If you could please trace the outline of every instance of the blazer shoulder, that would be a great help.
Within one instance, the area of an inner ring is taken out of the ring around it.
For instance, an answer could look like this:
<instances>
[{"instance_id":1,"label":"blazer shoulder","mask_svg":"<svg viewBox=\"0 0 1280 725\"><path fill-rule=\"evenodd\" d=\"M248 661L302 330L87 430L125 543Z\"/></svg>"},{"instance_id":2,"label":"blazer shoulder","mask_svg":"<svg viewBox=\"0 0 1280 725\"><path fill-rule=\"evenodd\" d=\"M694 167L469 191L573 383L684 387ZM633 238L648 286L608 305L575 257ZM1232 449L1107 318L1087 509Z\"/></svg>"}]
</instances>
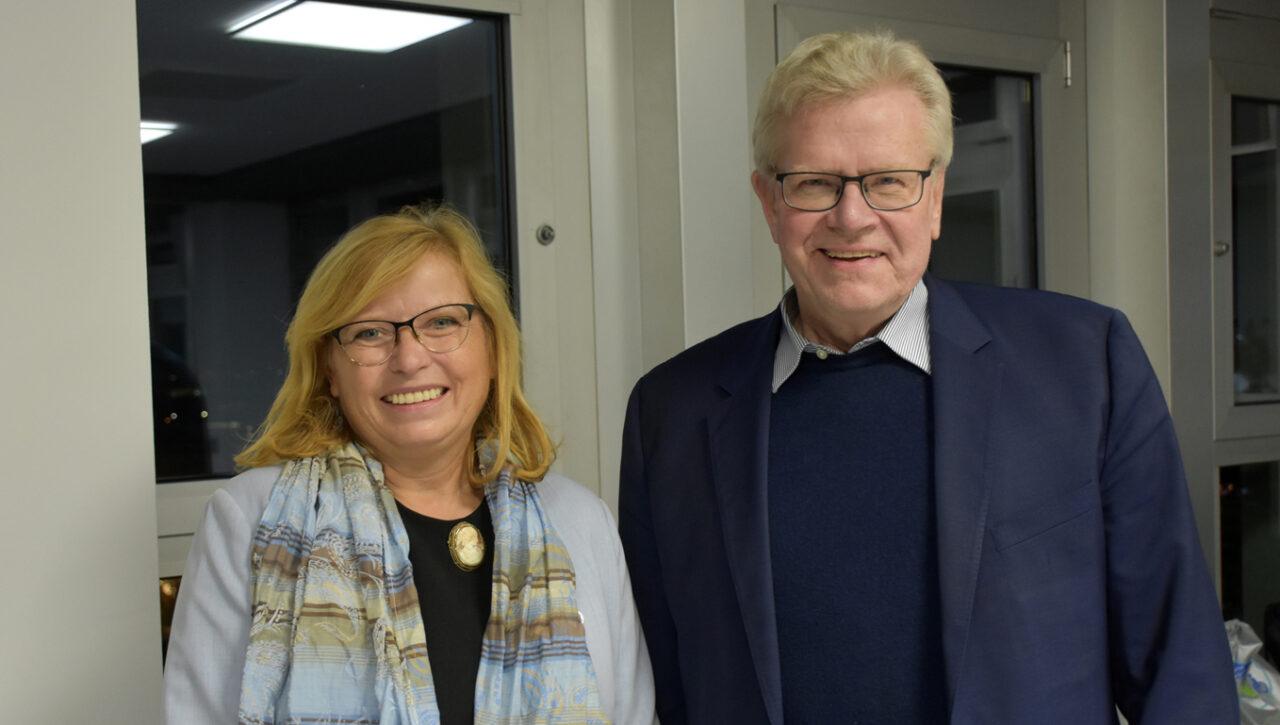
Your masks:
<instances>
[{"instance_id":1,"label":"blazer shoulder","mask_svg":"<svg viewBox=\"0 0 1280 725\"><path fill-rule=\"evenodd\" d=\"M701 378L727 367L741 366L744 359L757 359L763 355L773 356L776 347L778 330L781 323L780 314L776 309L765 315L740 323L688 348L656 366L642 377L641 382L660 380L666 382L685 380L693 376Z\"/></svg>"},{"instance_id":2,"label":"blazer shoulder","mask_svg":"<svg viewBox=\"0 0 1280 725\"><path fill-rule=\"evenodd\" d=\"M1118 314L1118 310L1090 300L1068 294L1044 290L996 286L984 284L935 280L935 288L949 288L977 312L1009 312L1015 314L1042 314L1057 316L1066 313L1103 319Z\"/></svg>"},{"instance_id":3,"label":"blazer shoulder","mask_svg":"<svg viewBox=\"0 0 1280 725\"><path fill-rule=\"evenodd\" d=\"M600 516L603 510L608 525L608 510L602 499L594 492L570 478L554 471L549 471L542 479L534 484L541 498L554 518L562 519L569 522L580 521Z\"/></svg>"},{"instance_id":4,"label":"blazer shoulder","mask_svg":"<svg viewBox=\"0 0 1280 725\"><path fill-rule=\"evenodd\" d=\"M261 518L266 508L273 486L282 473L283 464L248 469L227 480L215 493L207 506L232 505L239 510L244 517L256 524Z\"/></svg>"},{"instance_id":5,"label":"blazer shoulder","mask_svg":"<svg viewBox=\"0 0 1280 725\"><path fill-rule=\"evenodd\" d=\"M939 323L948 320L957 302L973 314L995 339L1032 342L1043 338L1089 340L1104 339L1117 322L1124 328L1129 328L1127 319L1121 311L1090 300L1051 291L1000 287L988 285L935 280L931 288L931 313Z\"/></svg>"}]
</instances>

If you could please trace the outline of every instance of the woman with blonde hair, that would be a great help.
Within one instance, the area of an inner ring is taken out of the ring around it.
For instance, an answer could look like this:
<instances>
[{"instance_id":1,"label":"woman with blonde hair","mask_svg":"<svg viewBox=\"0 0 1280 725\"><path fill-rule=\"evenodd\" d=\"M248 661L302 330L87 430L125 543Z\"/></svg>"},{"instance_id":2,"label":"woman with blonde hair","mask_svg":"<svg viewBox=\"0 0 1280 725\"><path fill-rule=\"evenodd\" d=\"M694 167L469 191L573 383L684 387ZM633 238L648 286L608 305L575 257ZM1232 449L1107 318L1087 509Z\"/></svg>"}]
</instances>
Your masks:
<instances>
[{"instance_id":1,"label":"woman with blonde hair","mask_svg":"<svg viewBox=\"0 0 1280 725\"><path fill-rule=\"evenodd\" d=\"M556 449L520 391L520 335L501 279L489 262L470 222L448 208L411 207L361 223L322 258L306 286L286 335L291 367L265 422L236 462L248 468L213 495L192 546L173 623L165 679L165 712L170 723L591 723L653 722L652 678L612 517L604 503L576 483L549 471Z\"/></svg>"}]
</instances>

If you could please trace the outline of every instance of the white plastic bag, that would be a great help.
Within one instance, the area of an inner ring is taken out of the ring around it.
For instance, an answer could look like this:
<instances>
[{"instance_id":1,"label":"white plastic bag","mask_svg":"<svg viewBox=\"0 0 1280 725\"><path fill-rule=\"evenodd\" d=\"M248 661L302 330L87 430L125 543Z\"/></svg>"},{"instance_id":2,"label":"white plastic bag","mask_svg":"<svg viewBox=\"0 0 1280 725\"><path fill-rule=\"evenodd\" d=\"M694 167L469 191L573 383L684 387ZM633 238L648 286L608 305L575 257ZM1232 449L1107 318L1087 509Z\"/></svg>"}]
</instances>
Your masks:
<instances>
[{"instance_id":1,"label":"white plastic bag","mask_svg":"<svg viewBox=\"0 0 1280 725\"><path fill-rule=\"evenodd\" d=\"M1242 725L1280 725L1280 672L1261 656L1262 643L1250 625L1240 620L1233 619L1225 623L1234 665L1234 671L1240 703Z\"/></svg>"}]
</instances>

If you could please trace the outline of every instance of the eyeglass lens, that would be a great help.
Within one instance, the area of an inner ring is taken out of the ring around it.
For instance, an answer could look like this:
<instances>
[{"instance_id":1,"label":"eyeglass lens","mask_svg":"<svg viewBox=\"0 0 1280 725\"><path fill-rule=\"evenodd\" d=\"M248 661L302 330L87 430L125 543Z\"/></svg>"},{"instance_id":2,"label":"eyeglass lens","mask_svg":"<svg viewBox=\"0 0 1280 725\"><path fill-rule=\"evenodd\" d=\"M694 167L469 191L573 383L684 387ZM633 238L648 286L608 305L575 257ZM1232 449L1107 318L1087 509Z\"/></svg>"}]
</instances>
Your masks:
<instances>
[{"instance_id":1,"label":"eyeglass lens","mask_svg":"<svg viewBox=\"0 0 1280 725\"><path fill-rule=\"evenodd\" d=\"M894 210L912 206L921 199L924 175L918 171L890 171L865 175L859 185L867 203L874 208L881 210ZM846 181L840 175L821 173L794 173L784 176L782 181L784 200L791 206L800 210L823 211L833 208L840 200Z\"/></svg>"},{"instance_id":2,"label":"eyeglass lens","mask_svg":"<svg viewBox=\"0 0 1280 725\"><path fill-rule=\"evenodd\" d=\"M405 323L395 323L384 321L362 321L349 324L339 329L337 337L338 341L352 361L360 365L378 365L389 359L398 342L400 326L410 326L419 342L429 350L439 353L449 352L461 346L466 339L469 329L470 313L467 307L459 304L438 307L424 312Z\"/></svg>"}]
</instances>

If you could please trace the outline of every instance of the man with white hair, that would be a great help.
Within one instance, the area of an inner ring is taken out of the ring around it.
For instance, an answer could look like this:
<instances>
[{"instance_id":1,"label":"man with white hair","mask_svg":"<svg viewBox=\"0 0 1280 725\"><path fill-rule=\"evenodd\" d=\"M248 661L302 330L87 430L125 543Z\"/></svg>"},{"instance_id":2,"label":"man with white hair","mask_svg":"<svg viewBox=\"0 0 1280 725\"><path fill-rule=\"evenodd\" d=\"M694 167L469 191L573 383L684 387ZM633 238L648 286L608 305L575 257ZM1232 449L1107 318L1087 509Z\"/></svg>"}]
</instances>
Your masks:
<instances>
[{"instance_id":1,"label":"man with white hair","mask_svg":"<svg viewBox=\"0 0 1280 725\"><path fill-rule=\"evenodd\" d=\"M1197 537L1172 423L1158 383L1133 331L1121 312L1052 293L947 283L926 273L930 251L941 230L943 191L952 145L951 99L939 74L917 46L885 34L840 33L809 38L775 69L765 88L755 123L753 187L793 284L775 311L692 347L643 376L631 395L624 435L619 524L656 678L659 715L664 723L1021 723L1076 725L1115 723L1117 707L1131 723L1238 724L1231 663L1221 616Z\"/></svg>"}]
</instances>

